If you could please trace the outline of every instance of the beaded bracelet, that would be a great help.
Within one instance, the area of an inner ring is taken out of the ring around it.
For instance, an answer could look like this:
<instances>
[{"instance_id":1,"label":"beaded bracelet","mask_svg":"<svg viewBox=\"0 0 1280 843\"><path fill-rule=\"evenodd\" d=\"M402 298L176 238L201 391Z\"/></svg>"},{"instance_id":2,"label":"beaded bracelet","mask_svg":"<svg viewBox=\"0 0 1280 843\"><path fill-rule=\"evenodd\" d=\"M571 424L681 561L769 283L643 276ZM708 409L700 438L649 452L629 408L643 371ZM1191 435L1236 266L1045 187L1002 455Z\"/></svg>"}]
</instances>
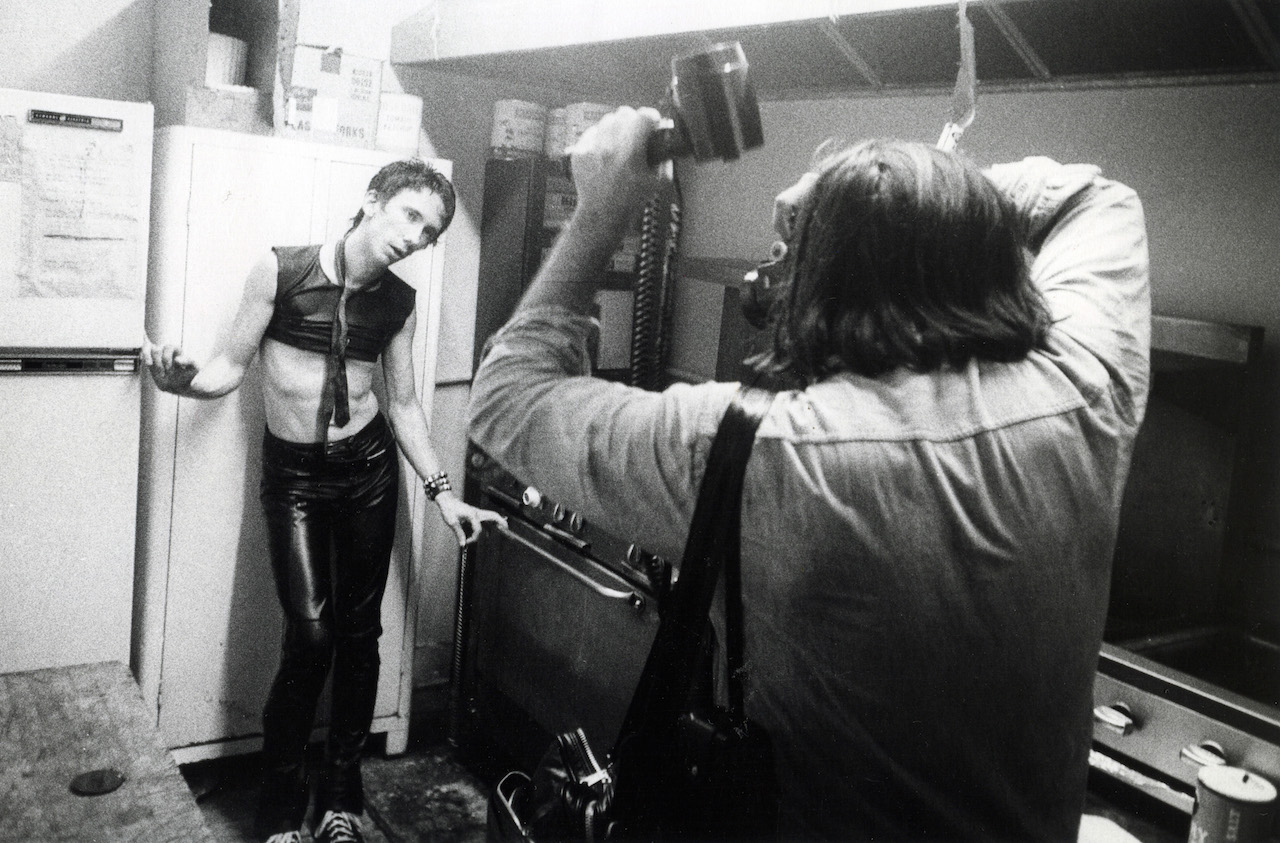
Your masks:
<instances>
[{"instance_id":1,"label":"beaded bracelet","mask_svg":"<svg viewBox=\"0 0 1280 843\"><path fill-rule=\"evenodd\" d=\"M446 473L441 471L426 478L423 482L424 491L427 497L431 501L435 501L440 494L452 488L448 477Z\"/></svg>"}]
</instances>

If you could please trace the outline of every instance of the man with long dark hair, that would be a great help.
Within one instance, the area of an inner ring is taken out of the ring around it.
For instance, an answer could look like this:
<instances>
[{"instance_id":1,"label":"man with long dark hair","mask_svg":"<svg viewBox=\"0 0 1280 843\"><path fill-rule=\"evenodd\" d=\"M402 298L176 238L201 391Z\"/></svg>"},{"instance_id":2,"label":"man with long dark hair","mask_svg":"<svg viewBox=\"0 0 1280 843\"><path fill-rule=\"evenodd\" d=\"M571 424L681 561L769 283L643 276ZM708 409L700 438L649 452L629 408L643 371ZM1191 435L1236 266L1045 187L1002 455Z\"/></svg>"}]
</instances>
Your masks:
<instances>
[{"instance_id":1,"label":"man with long dark hair","mask_svg":"<svg viewBox=\"0 0 1280 843\"><path fill-rule=\"evenodd\" d=\"M776 223L792 241L795 252L785 310L777 321L772 367L815 381L843 370L873 378L902 367L920 373L947 368L961 370L971 359L1013 363L1043 344L1051 319L1041 293L1030 282L1015 210L977 167L954 155L921 144L871 141L826 157L793 206L786 195Z\"/></svg>"},{"instance_id":2,"label":"man with long dark hair","mask_svg":"<svg viewBox=\"0 0 1280 843\"><path fill-rule=\"evenodd\" d=\"M143 358L159 388L183 396L212 400L239 388L255 355L262 369L266 416L261 497L266 518L272 568L285 621L282 660L263 711L263 785L254 830L272 843L297 843L309 798L305 754L322 688L333 663L333 687L325 767L316 802L315 839L321 843L363 840L357 818L364 808L360 760L372 723L380 665L381 603L389 571L400 491L397 445L424 482L425 492L461 545L473 541L485 523L503 521L500 515L465 504L454 493L430 442L428 426L414 387L412 344L416 321L414 289L390 270L391 265L436 241L450 223L456 202L452 183L428 164L413 158L386 165L372 179L350 229L334 243L272 249L252 268L227 342L206 361L194 361L175 346L144 346ZM381 361L388 407L384 416L373 388L375 369Z\"/></svg>"},{"instance_id":3,"label":"man with long dark hair","mask_svg":"<svg viewBox=\"0 0 1280 843\"><path fill-rule=\"evenodd\" d=\"M788 244L785 293L773 315L774 343L759 365L790 376L798 387L778 393L760 429L746 472L741 537L747 715L769 731L776 750L782 839L1076 840L1085 792L1092 686L1102 632L1120 501L1147 394L1150 307L1145 223L1136 194L1090 167L1032 159L982 170L963 157L916 143L883 140L830 151L775 202L774 225ZM578 208L512 320L492 339L473 386L471 431L474 440L513 472L591 520L626 528L632 541L678 559L713 435L737 385L713 382L648 392L587 377L591 298L618 237L660 179L644 156L657 114L622 108L585 134L572 153Z\"/></svg>"}]
</instances>

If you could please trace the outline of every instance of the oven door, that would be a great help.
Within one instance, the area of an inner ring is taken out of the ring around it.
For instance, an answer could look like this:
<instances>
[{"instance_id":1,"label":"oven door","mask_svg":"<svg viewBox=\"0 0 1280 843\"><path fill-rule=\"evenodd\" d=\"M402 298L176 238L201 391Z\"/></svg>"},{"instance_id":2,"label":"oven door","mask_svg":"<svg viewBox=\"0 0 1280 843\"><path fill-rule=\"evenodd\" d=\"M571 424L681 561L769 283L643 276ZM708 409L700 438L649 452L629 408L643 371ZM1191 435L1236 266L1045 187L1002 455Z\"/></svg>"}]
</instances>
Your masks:
<instances>
[{"instance_id":1,"label":"oven door","mask_svg":"<svg viewBox=\"0 0 1280 843\"><path fill-rule=\"evenodd\" d=\"M505 756L505 761L531 770L557 732L583 727L593 747L605 752L611 751L657 630L659 617L654 595L529 523L511 516L509 527L485 531L467 576L462 613L467 619L460 687L461 694L457 741L468 755Z\"/></svg>"}]
</instances>

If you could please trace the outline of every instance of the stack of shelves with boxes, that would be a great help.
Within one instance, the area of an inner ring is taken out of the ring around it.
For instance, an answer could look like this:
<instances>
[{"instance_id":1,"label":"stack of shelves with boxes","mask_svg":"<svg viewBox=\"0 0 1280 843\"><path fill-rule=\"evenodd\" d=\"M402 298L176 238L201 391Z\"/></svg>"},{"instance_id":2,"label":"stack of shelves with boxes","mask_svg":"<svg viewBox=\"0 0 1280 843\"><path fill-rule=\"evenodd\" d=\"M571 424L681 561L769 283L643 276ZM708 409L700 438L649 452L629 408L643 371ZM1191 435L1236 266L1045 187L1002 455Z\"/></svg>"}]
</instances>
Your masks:
<instances>
[{"instance_id":1,"label":"stack of shelves with boxes","mask_svg":"<svg viewBox=\"0 0 1280 843\"><path fill-rule=\"evenodd\" d=\"M548 110L537 103L505 100L496 102L490 156L485 165L485 188L481 226L480 283L477 296L474 364L478 364L486 341L508 318L575 210L577 198L565 150L586 130L614 107L582 102ZM641 245L639 219L635 228L626 234L606 269L596 301L601 327L600 341L594 363L597 376L623 381L630 377L634 309Z\"/></svg>"},{"instance_id":2,"label":"stack of shelves with boxes","mask_svg":"<svg viewBox=\"0 0 1280 843\"><path fill-rule=\"evenodd\" d=\"M154 87L157 126L182 125L388 151L401 155L417 154L423 104L420 97L400 91L388 67L385 47L378 46L377 24L354 24L335 35L331 12L324 4L299 0L213 0L205 5L181 0L157 0Z\"/></svg>"},{"instance_id":3,"label":"stack of shelves with boxes","mask_svg":"<svg viewBox=\"0 0 1280 843\"><path fill-rule=\"evenodd\" d=\"M155 0L156 40L154 53L153 90L157 126L186 125L263 135L272 134L278 36L291 37L275 0L214 0L210 3L192 3L187 0Z\"/></svg>"}]
</instances>

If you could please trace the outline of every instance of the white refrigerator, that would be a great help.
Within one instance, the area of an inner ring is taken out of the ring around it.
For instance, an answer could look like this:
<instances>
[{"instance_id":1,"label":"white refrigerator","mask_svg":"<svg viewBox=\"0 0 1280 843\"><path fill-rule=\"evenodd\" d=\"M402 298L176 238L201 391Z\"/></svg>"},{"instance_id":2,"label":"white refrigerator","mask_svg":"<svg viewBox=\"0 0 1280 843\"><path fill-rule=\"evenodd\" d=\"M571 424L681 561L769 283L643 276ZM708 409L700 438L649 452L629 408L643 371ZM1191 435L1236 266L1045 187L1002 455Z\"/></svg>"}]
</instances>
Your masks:
<instances>
[{"instance_id":1,"label":"white refrigerator","mask_svg":"<svg viewBox=\"0 0 1280 843\"><path fill-rule=\"evenodd\" d=\"M148 251L153 125L152 105L0 89L0 673L110 660L129 663L134 575L140 388L137 356L142 337Z\"/></svg>"}]
</instances>

